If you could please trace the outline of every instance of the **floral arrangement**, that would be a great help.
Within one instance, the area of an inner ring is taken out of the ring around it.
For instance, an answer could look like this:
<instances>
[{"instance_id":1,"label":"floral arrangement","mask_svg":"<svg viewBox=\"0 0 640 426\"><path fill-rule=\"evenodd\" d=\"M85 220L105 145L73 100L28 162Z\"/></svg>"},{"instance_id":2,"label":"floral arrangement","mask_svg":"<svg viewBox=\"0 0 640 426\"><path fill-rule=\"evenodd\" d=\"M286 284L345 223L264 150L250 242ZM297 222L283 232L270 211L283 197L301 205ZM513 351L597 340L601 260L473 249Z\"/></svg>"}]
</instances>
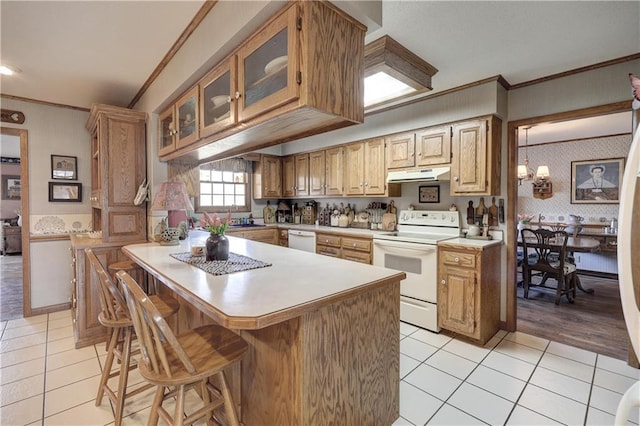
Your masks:
<instances>
[{"instance_id":1,"label":"floral arrangement","mask_svg":"<svg viewBox=\"0 0 640 426\"><path fill-rule=\"evenodd\" d=\"M522 214L518 214L518 220L523 223L530 223L531 221L534 217L534 215Z\"/></svg>"},{"instance_id":2,"label":"floral arrangement","mask_svg":"<svg viewBox=\"0 0 640 426\"><path fill-rule=\"evenodd\" d=\"M212 216L205 212L200 220L200 226L212 234L223 235L228 228L231 218L231 212L229 211L225 218L220 218L215 212Z\"/></svg>"}]
</instances>

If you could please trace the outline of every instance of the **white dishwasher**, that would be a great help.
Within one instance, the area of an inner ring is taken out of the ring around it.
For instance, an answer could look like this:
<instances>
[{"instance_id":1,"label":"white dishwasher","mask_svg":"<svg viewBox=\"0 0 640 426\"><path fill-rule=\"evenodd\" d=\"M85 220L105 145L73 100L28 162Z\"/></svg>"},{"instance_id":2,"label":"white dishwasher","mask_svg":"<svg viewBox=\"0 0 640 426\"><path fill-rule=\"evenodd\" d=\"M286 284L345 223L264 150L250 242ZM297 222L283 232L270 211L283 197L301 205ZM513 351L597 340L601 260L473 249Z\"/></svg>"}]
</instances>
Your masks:
<instances>
[{"instance_id":1,"label":"white dishwasher","mask_svg":"<svg viewBox=\"0 0 640 426\"><path fill-rule=\"evenodd\" d=\"M311 231L292 230L288 230L288 247L291 248L314 253L316 252L316 236L315 232Z\"/></svg>"}]
</instances>

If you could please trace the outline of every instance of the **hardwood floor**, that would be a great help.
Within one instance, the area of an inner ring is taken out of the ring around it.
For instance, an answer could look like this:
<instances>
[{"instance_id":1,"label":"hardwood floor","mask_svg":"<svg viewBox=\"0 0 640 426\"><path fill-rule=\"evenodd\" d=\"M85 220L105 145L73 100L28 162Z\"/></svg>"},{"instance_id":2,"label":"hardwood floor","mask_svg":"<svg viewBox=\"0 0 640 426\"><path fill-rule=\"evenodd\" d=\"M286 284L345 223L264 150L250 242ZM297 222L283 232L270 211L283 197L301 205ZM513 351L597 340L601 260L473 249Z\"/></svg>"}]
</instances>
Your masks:
<instances>
[{"instance_id":1,"label":"hardwood floor","mask_svg":"<svg viewBox=\"0 0 640 426\"><path fill-rule=\"evenodd\" d=\"M575 302L571 305L564 296L559 305L555 305L555 291L533 287L529 288L529 299L524 299L522 286L518 286L517 311L517 330L523 332L606 355L626 361L628 357L629 339L623 317L618 284L618 280L580 275L580 279L584 288L594 288L594 294L587 294L578 290ZM553 280L548 283L553 286Z\"/></svg>"},{"instance_id":2,"label":"hardwood floor","mask_svg":"<svg viewBox=\"0 0 640 426\"><path fill-rule=\"evenodd\" d=\"M0 256L0 321L4 321L23 317L23 292L22 269L22 256L9 254Z\"/></svg>"}]
</instances>

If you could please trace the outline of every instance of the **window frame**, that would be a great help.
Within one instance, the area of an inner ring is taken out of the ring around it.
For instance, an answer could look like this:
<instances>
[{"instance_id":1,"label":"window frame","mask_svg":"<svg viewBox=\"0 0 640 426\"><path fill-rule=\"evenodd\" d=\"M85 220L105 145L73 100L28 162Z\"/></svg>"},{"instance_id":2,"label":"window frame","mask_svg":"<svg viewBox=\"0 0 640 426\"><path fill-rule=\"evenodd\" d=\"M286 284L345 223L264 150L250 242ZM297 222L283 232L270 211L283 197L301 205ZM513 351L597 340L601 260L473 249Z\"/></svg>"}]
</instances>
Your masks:
<instances>
[{"instance_id":1,"label":"window frame","mask_svg":"<svg viewBox=\"0 0 640 426\"><path fill-rule=\"evenodd\" d=\"M207 206L202 206L200 202L201 193L200 192L200 167L205 164L198 166L198 194L195 198L195 213L227 213L228 211L242 213L247 213L251 212L251 190L252 186L251 184L252 174L247 172L235 172L231 170L224 170L221 172L244 173L245 177L245 206L213 206L215 207ZM232 182L220 182L223 184ZM219 181L207 181L210 182L217 182Z\"/></svg>"}]
</instances>

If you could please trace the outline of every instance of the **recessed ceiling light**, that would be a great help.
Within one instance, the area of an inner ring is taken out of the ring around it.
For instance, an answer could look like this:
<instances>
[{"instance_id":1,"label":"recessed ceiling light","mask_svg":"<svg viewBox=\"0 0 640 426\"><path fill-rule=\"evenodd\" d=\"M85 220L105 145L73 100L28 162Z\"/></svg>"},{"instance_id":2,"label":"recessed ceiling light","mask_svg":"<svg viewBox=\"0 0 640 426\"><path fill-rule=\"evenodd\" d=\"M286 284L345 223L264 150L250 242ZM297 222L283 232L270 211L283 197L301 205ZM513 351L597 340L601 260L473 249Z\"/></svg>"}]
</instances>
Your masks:
<instances>
[{"instance_id":1,"label":"recessed ceiling light","mask_svg":"<svg viewBox=\"0 0 640 426\"><path fill-rule=\"evenodd\" d=\"M0 65L0 74L9 76L21 72L19 68L7 65Z\"/></svg>"}]
</instances>

